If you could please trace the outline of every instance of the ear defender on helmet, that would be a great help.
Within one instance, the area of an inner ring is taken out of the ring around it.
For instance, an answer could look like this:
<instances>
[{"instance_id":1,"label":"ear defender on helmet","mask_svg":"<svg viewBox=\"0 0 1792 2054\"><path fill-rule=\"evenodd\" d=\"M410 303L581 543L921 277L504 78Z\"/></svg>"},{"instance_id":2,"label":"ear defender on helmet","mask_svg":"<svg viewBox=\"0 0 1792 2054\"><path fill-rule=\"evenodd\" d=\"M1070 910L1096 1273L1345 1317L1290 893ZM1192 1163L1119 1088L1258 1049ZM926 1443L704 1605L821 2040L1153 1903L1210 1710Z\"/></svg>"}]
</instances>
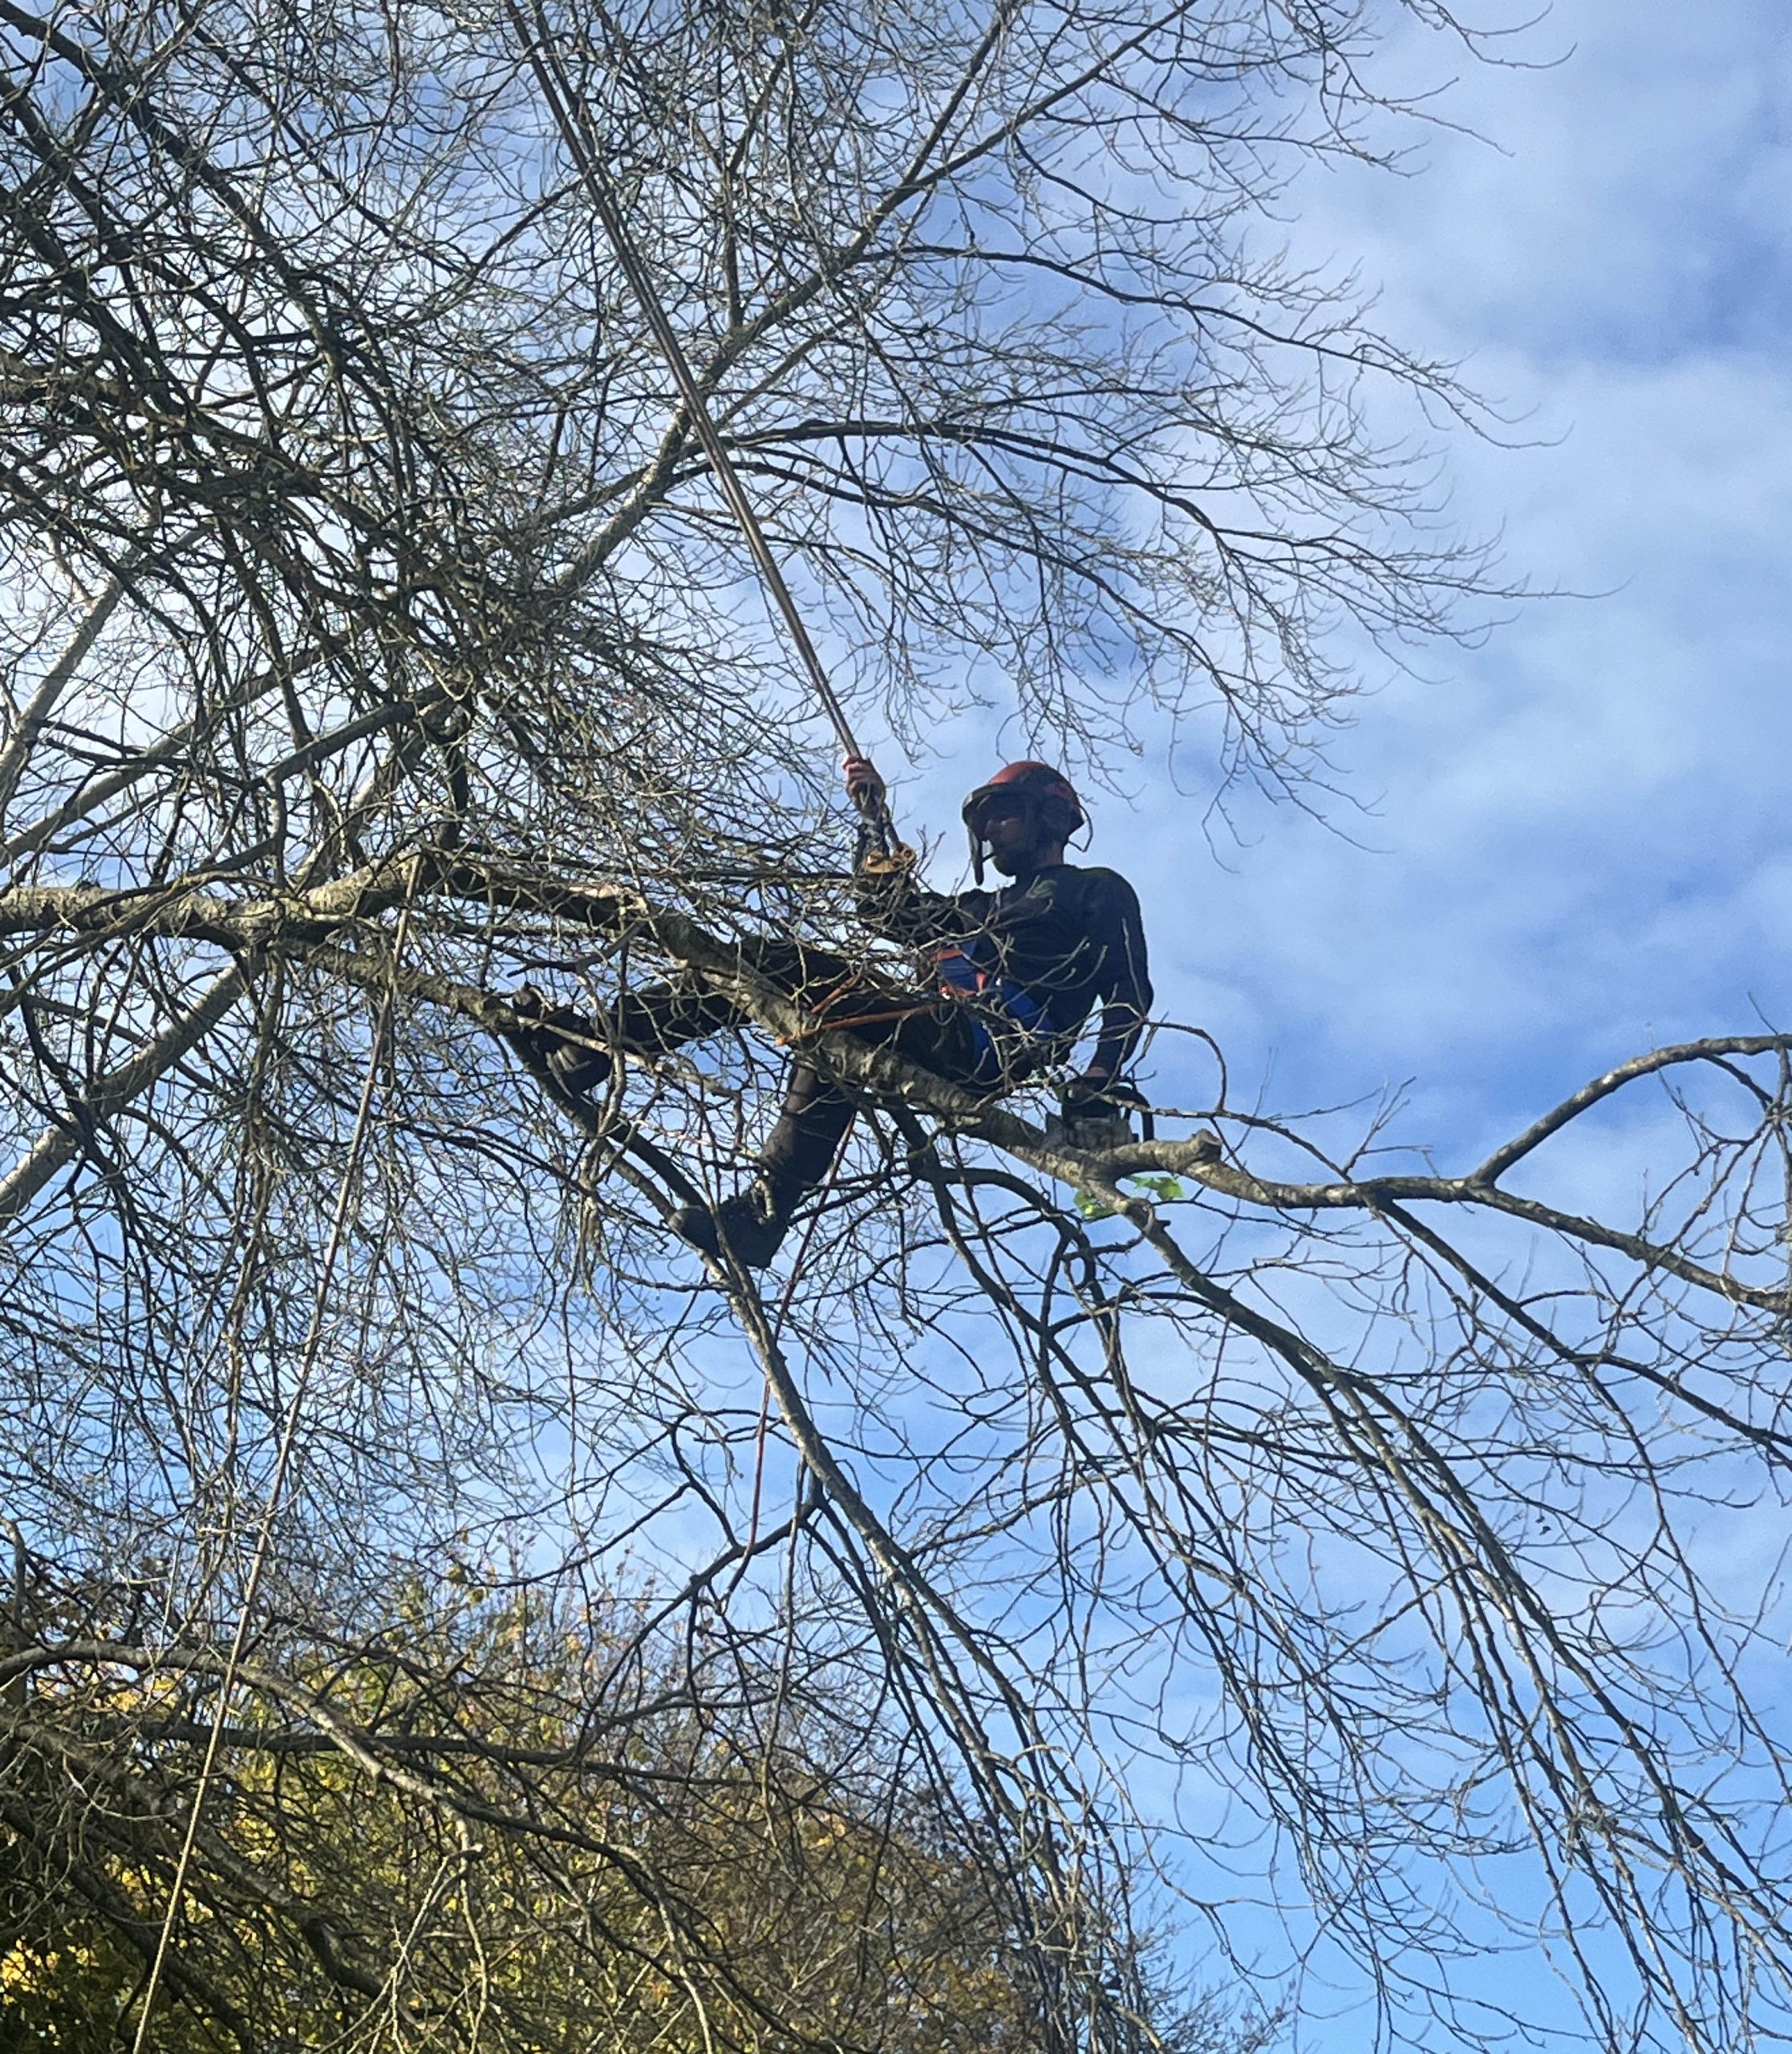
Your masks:
<instances>
[{"instance_id":1,"label":"ear defender on helmet","mask_svg":"<svg viewBox=\"0 0 1792 2054\"><path fill-rule=\"evenodd\" d=\"M981 823L992 802L999 799L1009 806L1019 800L1037 831L1055 839L1066 839L1086 824L1086 816L1075 789L1063 774L1042 761L1026 760L1006 765L967 797L961 813L969 834L974 875L979 886L983 882L985 850Z\"/></svg>"}]
</instances>

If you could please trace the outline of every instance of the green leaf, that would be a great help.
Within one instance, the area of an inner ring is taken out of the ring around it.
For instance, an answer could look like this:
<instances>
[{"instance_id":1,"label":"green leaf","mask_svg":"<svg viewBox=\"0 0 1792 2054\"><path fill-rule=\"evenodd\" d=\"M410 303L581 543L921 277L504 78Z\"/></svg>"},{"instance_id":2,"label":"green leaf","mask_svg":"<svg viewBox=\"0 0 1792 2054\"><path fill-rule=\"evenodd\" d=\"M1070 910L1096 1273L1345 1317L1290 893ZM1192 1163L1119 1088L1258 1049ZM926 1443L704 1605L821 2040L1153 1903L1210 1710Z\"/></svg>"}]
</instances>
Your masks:
<instances>
[{"instance_id":1,"label":"green leaf","mask_svg":"<svg viewBox=\"0 0 1792 2054\"><path fill-rule=\"evenodd\" d=\"M1170 1175L1138 1173L1122 1179L1162 1203L1179 1200L1186 1195L1181 1181ZM1111 1203L1089 1190L1078 1190L1073 1200L1080 1216L1092 1221L1114 1216L1117 1208Z\"/></svg>"}]
</instances>

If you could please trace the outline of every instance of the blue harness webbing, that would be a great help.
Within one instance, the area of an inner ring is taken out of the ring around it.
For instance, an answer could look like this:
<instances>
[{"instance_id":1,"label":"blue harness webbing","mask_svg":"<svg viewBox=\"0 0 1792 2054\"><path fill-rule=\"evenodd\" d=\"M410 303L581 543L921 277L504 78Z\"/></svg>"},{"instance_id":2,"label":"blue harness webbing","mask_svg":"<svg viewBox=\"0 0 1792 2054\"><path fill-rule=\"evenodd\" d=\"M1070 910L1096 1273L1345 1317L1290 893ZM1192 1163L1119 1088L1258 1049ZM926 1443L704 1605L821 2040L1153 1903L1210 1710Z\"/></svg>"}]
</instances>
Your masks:
<instances>
[{"instance_id":1,"label":"blue harness webbing","mask_svg":"<svg viewBox=\"0 0 1792 2054\"><path fill-rule=\"evenodd\" d=\"M982 999L1005 1014L1029 1037L1044 1041L1056 1033L1048 1008L1016 980L985 970L961 947L942 950L935 957L935 973L939 988L944 992ZM980 1066L1001 1057L987 1013L968 1007L966 1014Z\"/></svg>"}]
</instances>

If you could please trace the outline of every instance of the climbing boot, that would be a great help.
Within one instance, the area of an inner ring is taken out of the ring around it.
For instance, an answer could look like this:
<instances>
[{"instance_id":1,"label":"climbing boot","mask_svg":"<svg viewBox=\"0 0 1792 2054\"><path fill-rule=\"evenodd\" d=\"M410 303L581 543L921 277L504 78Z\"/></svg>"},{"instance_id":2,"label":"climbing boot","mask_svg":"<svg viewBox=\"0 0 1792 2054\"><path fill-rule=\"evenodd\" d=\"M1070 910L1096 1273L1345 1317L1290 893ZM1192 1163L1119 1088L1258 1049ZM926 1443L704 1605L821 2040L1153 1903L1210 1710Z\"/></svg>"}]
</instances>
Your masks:
<instances>
[{"instance_id":1,"label":"climbing boot","mask_svg":"<svg viewBox=\"0 0 1792 2054\"><path fill-rule=\"evenodd\" d=\"M575 1098L590 1098L608 1084L614 1074L614 1061L609 1051L563 1041L548 1055L548 1068L562 1089ZM586 1034L593 1032L590 1022L582 1023Z\"/></svg>"},{"instance_id":2,"label":"climbing boot","mask_svg":"<svg viewBox=\"0 0 1792 2054\"><path fill-rule=\"evenodd\" d=\"M512 1037L521 1052L547 1070L561 1089L575 1098L590 1098L607 1084L614 1073L614 1060L607 1049L594 1045L603 1031L598 1023L570 1006L549 1003L533 986L526 984L512 995L509 1004L521 1024Z\"/></svg>"},{"instance_id":3,"label":"climbing boot","mask_svg":"<svg viewBox=\"0 0 1792 2054\"><path fill-rule=\"evenodd\" d=\"M712 1209L699 1204L680 1208L671 1216L670 1224L684 1240L706 1255L719 1258L724 1251L743 1266L762 1269L769 1264L784 1240L798 1191L762 1176Z\"/></svg>"}]
</instances>

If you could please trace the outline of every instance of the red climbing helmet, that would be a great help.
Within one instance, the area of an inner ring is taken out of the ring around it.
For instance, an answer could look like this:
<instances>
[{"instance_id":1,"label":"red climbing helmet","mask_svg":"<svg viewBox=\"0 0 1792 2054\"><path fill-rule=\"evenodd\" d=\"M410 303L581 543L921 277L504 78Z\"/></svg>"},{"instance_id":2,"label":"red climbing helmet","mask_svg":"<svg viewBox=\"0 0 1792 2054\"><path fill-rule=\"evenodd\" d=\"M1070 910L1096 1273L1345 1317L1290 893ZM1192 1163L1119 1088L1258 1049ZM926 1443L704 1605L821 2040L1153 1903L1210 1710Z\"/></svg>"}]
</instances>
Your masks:
<instances>
[{"instance_id":1,"label":"red climbing helmet","mask_svg":"<svg viewBox=\"0 0 1792 2054\"><path fill-rule=\"evenodd\" d=\"M974 869L979 883L982 882L985 843L981 824L996 800L1010 805L1019 800L1040 828L1066 839L1087 823L1085 813L1074 787L1061 773L1040 761L1024 760L1006 765L967 796L962 810L971 841Z\"/></svg>"}]
</instances>

